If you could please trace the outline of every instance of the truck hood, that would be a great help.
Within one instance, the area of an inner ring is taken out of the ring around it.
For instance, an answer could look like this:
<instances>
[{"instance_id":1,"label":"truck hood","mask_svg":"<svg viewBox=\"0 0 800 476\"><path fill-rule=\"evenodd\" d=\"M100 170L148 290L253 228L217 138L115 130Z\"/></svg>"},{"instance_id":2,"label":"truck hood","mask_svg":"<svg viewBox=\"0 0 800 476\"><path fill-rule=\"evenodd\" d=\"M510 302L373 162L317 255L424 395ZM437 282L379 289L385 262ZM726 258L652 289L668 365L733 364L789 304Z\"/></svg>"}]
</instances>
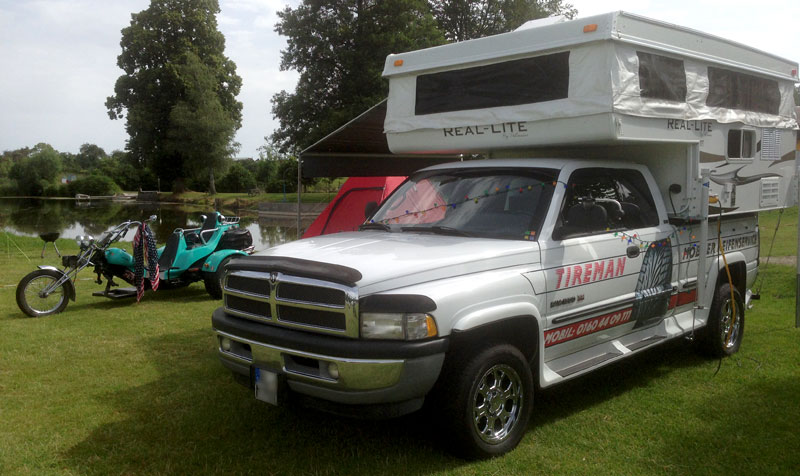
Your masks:
<instances>
[{"instance_id":1,"label":"truck hood","mask_svg":"<svg viewBox=\"0 0 800 476\"><path fill-rule=\"evenodd\" d=\"M372 293L433 280L497 269L539 263L539 248L536 242L509 240L470 238L409 232L393 233L377 231L330 234L296 241L265 250L256 254L263 256L284 256L340 265L356 269L363 275L358 284L361 293Z\"/></svg>"}]
</instances>

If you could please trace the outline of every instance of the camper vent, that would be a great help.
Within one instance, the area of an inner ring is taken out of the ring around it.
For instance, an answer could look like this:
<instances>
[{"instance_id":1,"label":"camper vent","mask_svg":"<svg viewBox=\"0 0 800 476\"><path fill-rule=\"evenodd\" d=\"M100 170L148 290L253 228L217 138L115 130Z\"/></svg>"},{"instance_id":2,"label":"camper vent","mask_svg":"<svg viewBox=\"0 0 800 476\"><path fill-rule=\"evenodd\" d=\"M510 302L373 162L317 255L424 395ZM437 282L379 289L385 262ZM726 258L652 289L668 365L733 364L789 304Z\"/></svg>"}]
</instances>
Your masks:
<instances>
[{"instance_id":1,"label":"camper vent","mask_svg":"<svg viewBox=\"0 0 800 476\"><path fill-rule=\"evenodd\" d=\"M777 177L761 178L761 187L760 208L775 207L779 205L779 192L780 178Z\"/></svg>"},{"instance_id":2,"label":"camper vent","mask_svg":"<svg viewBox=\"0 0 800 476\"><path fill-rule=\"evenodd\" d=\"M780 152L781 148L780 139L780 135L777 129L771 128L765 128L762 132L762 141L761 156L762 160L776 160L780 159Z\"/></svg>"}]
</instances>

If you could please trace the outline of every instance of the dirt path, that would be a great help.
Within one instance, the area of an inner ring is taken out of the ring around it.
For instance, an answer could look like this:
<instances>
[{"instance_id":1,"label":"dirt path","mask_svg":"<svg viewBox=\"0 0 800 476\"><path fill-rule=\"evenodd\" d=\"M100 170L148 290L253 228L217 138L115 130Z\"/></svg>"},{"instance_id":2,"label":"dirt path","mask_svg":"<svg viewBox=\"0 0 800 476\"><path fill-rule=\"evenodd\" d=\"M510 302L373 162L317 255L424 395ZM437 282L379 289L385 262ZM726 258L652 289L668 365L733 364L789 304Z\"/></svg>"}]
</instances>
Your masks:
<instances>
[{"instance_id":1,"label":"dirt path","mask_svg":"<svg viewBox=\"0 0 800 476\"><path fill-rule=\"evenodd\" d=\"M773 264L793 266L797 265L797 256L773 256L769 258L768 264ZM760 260L760 266L764 266L767 262L767 257L762 256Z\"/></svg>"}]
</instances>

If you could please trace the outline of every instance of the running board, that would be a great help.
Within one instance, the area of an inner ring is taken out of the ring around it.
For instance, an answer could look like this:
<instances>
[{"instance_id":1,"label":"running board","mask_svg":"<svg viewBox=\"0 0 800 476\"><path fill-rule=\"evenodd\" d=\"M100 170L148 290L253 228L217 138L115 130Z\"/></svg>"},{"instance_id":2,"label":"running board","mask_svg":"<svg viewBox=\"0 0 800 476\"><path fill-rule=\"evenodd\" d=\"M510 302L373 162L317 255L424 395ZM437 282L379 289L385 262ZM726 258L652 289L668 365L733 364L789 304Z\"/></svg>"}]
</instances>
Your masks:
<instances>
[{"instance_id":1,"label":"running board","mask_svg":"<svg viewBox=\"0 0 800 476\"><path fill-rule=\"evenodd\" d=\"M621 353L608 353L604 354L556 372L561 376L565 377L581 371L585 370L622 355Z\"/></svg>"},{"instance_id":2,"label":"running board","mask_svg":"<svg viewBox=\"0 0 800 476\"><path fill-rule=\"evenodd\" d=\"M666 339L666 336L658 335L654 335L648 338L629 344L625 345L626 348L632 351L638 350L639 349L656 343Z\"/></svg>"},{"instance_id":3,"label":"running board","mask_svg":"<svg viewBox=\"0 0 800 476\"><path fill-rule=\"evenodd\" d=\"M552 365L558 366L557 359L548 363L548 367L560 377L565 378L577 373L599 366L613 359L617 359L649 346L657 344L667 339L665 335L658 333L627 343L622 342L627 337L630 341L631 335L603 344L596 349L602 353L560 369L553 369ZM562 357L562 361L571 357L572 359L581 358L576 355ZM651 328L644 332L651 332L655 331L659 328ZM583 352L585 357L587 352L591 352L588 350Z\"/></svg>"}]
</instances>

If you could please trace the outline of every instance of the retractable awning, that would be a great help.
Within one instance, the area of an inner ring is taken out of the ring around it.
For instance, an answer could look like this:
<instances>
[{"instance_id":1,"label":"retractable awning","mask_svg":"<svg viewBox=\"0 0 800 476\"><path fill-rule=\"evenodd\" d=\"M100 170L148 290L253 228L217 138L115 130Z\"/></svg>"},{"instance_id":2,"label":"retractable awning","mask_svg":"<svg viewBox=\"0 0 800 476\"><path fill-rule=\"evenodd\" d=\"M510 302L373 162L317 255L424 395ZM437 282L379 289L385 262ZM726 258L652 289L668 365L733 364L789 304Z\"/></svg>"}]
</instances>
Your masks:
<instances>
[{"instance_id":1,"label":"retractable awning","mask_svg":"<svg viewBox=\"0 0 800 476\"><path fill-rule=\"evenodd\" d=\"M384 123L388 102L384 100L340 128L301 152L302 170L302 177L382 176L406 176L419 169L432 165L459 160L460 156L453 154L393 154L389 149L384 130Z\"/></svg>"}]
</instances>

